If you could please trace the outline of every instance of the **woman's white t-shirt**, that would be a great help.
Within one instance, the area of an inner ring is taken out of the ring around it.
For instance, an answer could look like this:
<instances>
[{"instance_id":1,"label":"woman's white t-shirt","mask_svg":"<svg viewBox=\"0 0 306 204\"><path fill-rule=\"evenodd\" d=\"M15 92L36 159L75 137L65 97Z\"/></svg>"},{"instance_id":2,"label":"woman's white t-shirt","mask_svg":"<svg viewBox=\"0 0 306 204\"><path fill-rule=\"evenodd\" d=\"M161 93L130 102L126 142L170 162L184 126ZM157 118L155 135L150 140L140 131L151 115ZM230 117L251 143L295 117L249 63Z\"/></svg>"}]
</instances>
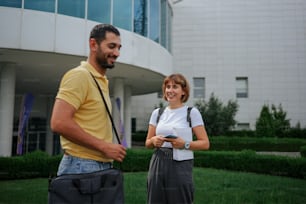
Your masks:
<instances>
[{"instance_id":1,"label":"woman's white t-shirt","mask_svg":"<svg viewBox=\"0 0 306 204\"><path fill-rule=\"evenodd\" d=\"M160 117L158 124L157 124L157 120L159 108L155 109L152 113L150 119L149 124L155 126L157 125L156 129L156 135L161 135L165 136L167 135L174 134L174 128L187 128L189 127L189 123L187 120L187 112L188 106L184 106L176 109L171 109L167 106ZM198 109L194 107L191 110L190 115L192 127L195 127L200 125L204 125L204 123L201 115ZM171 148L172 146L170 142L164 142L164 143L162 147L169 147Z\"/></svg>"}]
</instances>

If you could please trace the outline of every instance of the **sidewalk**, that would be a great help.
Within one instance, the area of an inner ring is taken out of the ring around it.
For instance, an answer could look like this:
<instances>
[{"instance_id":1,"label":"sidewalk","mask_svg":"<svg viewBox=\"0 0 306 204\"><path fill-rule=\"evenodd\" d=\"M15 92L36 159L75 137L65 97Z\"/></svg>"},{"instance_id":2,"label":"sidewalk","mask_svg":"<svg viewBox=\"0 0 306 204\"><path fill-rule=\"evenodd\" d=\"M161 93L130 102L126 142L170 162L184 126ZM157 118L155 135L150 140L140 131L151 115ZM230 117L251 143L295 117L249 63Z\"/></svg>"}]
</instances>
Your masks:
<instances>
[{"instance_id":1,"label":"sidewalk","mask_svg":"<svg viewBox=\"0 0 306 204\"><path fill-rule=\"evenodd\" d=\"M301 157L300 152L256 152L257 154L270 155L277 155L281 156L296 157Z\"/></svg>"}]
</instances>

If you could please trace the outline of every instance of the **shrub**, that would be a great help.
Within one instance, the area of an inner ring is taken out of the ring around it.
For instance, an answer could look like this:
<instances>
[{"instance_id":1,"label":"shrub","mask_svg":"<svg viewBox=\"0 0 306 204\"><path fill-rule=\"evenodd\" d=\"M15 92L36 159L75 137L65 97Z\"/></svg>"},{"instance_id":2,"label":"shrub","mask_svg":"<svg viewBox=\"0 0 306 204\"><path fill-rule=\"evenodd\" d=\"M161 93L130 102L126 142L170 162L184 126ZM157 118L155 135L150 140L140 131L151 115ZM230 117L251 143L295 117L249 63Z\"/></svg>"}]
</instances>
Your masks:
<instances>
[{"instance_id":1,"label":"shrub","mask_svg":"<svg viewBox=\"0 0 306 204\"><path fill-rule=\"evenodd\" d=\"M0 157L0 179L3 178L9 179L26 178L43 177L47 177L51 175L55 175L61 158L61 155L54 156L50 156L46 153L41 151L35 151L21 156L7 157Z\"/></svg>"},{"instance_id":2,"label":"shrub","mask_svg":"<svg viewBox=\"0 0 306 204\"><path fill-rule=\"evenodd\" d=\"M306 157L306 146L302 146L300 149L300 153L302 157Z\"/></svg>"},{"instance_id":3,"label":"shrub","mask_svg":"<svg viewBox=\"0 0 306 204\"><path fill-rule=\"evenodd\" d=\"M290 120L286 118L287 113L285 112L280 104L277 109L275 105L272 105L272 111L270 111L270 109L268 105L264 105L261 110L259 118L256 121L256 135L260 137L284 137L287 135L290 128Z\"/></svg>"},{"instance_id":4,"label":"shrub","mask_svg":"<svg viewBox=\"0 0 306 204\"><path fill-rule=\"evenodd\" d=\"M240 152L234 151L195 151L195 155L194 166L199 167L203 167L248 172L252 172L275 175L306 179L306 158L291 158L282 156L264 155L258 155L255 151L249 150L244 150ZM0 157L0 179L15 179L41 177L48 177L56 174L57 168L62 156L63 155L50 156L40 153L31 153L27 155L15 157ZM150 159L154 150L142 149L128 149L127 155L123 163L114 162L114 166L119 168L125 172L148 171Z\"/></svg>"},{"instance_id":5,"label":"shrub","mask_svg":"<svg viewBox=\"0 0 306 204\"><path fill-rule=\"evenodd\" d=\"M238 103L235 101L228 101L227 105L223 105L223 104L218 98L213 95L215 94L211 94L211 95L208 102L202 101L198 101L195 105L199 110L205 122L205 127L208 134L209 135L213 135L215 136L219 135L223 135L234 127L236 123L235 119L234 119L236 114L238 110Z\"/></svg>"},{"instance_id":6,"label":"shrub","mask_svg":"<svg viewBox=\"0 0 306 204\"><path fill-rule=\"evenodd\" d=\"M138 131L134 133L132 133L132 141L143 142L147 139L146 138L147 132L145 131Z\"/></svg>"},{"instance_id":7,"label":"shrub","mask_svg":"<svg viewBox=\"0 0 306 204\"><path fill-rule=\"evenodd\" d=\"M295 127L288 129L290 130L286 133L286 137L295 138L305 138L306 140L306 128L301 128L301 127L300 123L297 123Z\"/></svg>"}]
</instances>

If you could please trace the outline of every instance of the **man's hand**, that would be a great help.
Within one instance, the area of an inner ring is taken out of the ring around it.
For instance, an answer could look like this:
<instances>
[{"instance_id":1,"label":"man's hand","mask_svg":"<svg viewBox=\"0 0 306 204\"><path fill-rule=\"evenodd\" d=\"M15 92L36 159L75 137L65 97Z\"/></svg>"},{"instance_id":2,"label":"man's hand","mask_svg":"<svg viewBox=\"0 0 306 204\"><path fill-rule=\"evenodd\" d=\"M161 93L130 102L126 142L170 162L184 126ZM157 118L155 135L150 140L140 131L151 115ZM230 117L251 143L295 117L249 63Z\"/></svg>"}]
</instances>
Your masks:
<instances>
[{"instance_id":1,"label":"man's hand","mask_svg":"<svg viewBox=\"0 0 306 204\"><path fill-rule=\"evenodd\" d=\"M105 147L107 148L104 148L103 152L107 158L110 158L116 160L114 161L122 162L124 159L126 155L126 149L123 145L110 143Z\"/></svg>"}]
</instances>

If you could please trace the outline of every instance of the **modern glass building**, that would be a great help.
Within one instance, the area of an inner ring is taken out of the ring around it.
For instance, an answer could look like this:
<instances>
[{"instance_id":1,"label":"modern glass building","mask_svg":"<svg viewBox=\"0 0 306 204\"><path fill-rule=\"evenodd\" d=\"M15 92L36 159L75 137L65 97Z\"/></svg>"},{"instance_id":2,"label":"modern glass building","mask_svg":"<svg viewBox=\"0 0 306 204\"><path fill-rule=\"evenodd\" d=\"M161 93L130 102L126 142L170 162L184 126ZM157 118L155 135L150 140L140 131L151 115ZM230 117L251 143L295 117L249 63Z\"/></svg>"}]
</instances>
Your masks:
<instances>
[{"instance_id":1,"label":"modern glass building","mask_svg":"<svg viewBox=\"0 0 306 204\"><path fill-rule=\"evenodd\" d=\"M86 60L88 52L88 38L91 28L98 23L109 23L119 28L123 45L119 59L115 69L109 71L107 75L110 81L110 91L113 102L120 100L122 107L118 107L113 103L113 114L116 122L124 121L124 135L131 148L131 101L133 96L152 93L160 90L160 86L165 75L172 73L172 44L171 40L172 22L172 2L167 0L0 0L0 77L1 81L0 88L0 155L15 155L19 136L24 135L23 152L29 152L38 149L54 154L60 152L58 141L58 135L54 135L50 130L49 123L51 111L61 76L68 70L77 66L82 60Z\"/></svg>"},{"instance_id":2,"label":"modern glass building","mask_svg":"<svg viewBox=\"0 0 306 204\"><path fill-rule=\"evenodd\" d=\"M108 23L114 25L119 28L132 32L134 32L150 39L160 44L168 50L171 51L171 31L172 9L169 2L166 0L90 0L11 0L13 1L5 0L0 0L0 6L46 12L69 16L101 23Z\"/></svg>"}]
</instances>

